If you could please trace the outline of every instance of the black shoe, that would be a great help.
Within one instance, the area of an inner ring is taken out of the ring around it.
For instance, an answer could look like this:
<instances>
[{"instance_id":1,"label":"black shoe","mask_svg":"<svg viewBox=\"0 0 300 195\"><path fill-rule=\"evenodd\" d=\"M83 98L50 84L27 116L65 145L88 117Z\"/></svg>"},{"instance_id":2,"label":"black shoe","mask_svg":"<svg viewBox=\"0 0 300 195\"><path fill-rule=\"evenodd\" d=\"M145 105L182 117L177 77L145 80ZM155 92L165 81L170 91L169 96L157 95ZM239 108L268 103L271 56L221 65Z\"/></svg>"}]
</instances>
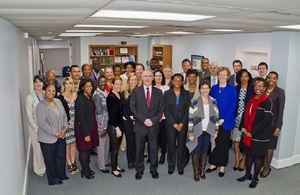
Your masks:
<instances>
[{"instance_id":1,"label":"black shoe","mask_svg":"<svg viewBox=\"0 0 300 195\"><path fill-rule=\"evenodd\" d=\"M111 172L107 169L103 169L105 170L100 170L101 172L107 174Z\"/></svg>"},{"instance_id":2,"label":"black shoe","mask_svg":"<svg viewBox=\"0 0 300 195\"><path fill-rule=\"evenodd\" d=\"M91 155L96 156L97 155L97 151L96 153L93 149L91 152Z\"/></svg>"},{"instance_id":3,"label":"black shoe","mask_svg":"<svg viewBox=\"0 0 300 195\"><path fill-rule=\"evenodd\" d=\"M211 168L213 169L209 168L204 172L209 173L210 173L216 170L217 168L216 166L215 168Z\"/></svg>"},{"instance_id":4,"label":"black shoe","mask_svg":"<svg viewBox=\"0 0 300 195\"><path fill-rule=\"evenodd\" d=\"M124 173L126 171L122 168L118 169L117 167L117 171L121 172L119 173Z\"/></svg>"},{"instance_id":5,"label":"black shoe","mask_svg":"<svg viewBox=\"0 0 300 195\"><path fill-rule=\"evenodd\" d=\"M112 164L108 163L104 166L109 167L111 167L111 165Z\"/></svg>"},{"instance_id":6,"label":"black shoe","mask_svg":"<svg viewBox=\"0 0 300 195\"><path fill-rule=\"evenodd\" d=\"M247 180L252 180L252 174L248 175L250 176L245 175L242 177L237 179L238 182L243 182Z\"/></svg>"},{"instance_id":7,"label":"black shoe","mask_svg":"<svg viewBox=\"0 0 300 195\"><path fill-rule=\"evenodd\" d=\"M168 174L171 175L173 174L174 170L168 170Z\"/></svg>"},{"instance_id":8,"label":"black shoe","mask_svg":"<svg viewBox=\"0 0 300 195\"><path fill-rule=\"evenodd\" d=\"M132 170L135 166L133 162L132 163L128 163L128 169Z\"/></svg>"},{"instance_id":9,"label":"black shoe","mask_svg":"<svg viewBox=\"0 0 300 195\"><path fill-rule=\"evenodd\" d=\"M91 175L95 175L95 172L91 170L90 173Z\"/></svg>"},{"instance_id":10,"label":"black shoe","mask_svg":"<svg viewBox=\"0 0 300 195\"><path fill-rule=\"evenodd\" d=\"M60 181L56 184L60 185L63 184L63 183L64 182Z\"/></svg>"},{"instance_id":11,"label":"black shoe","mask_svg":"<svg viewBox=\"0 0 300 195\"><path fill-rule=\"evenodd\" d=\"M239 167L235 167L234 165L233 170L236 171L240 168Z\"/></svg>"},{"instance_id":12,"label":"black shoe","mask_svg":"<svg viewBox=\"0 0 300 195\"><path fill-rule=\"evenodd\" d=\"M142 173L137 172L135 175L135 179L138 180L142 179Z\"/></svg>"},{"instance_id":13,"label":"black shoe","mask_svg":"<svg viewBox=\"0 0 300 195\"><path fill-rule=\"evenodd\" d=\"M68 180L70 178L66 176L63 177L59 179L64 180Z\"/></svg>"},{"instance_id":14,"label":"black shoe","mask_svg":"<svg viewBox=\"0 0 300 195\"><path fill-rule=\"evenodd\" d=\"M253 189L254 187L255 189L258 183L258 181L254 180L253 179L249 186L249 188L252 188Z\"/></svg>"},{"instance_id":15,"label":"black shoe","mask_svg":"<svg viewBox=\"0 0 300 195\"><path fill-rule=\"evenodd\" d=\"M115 174L112 170L112 175L113 175L118 178L121 178L122 176L122 174L121 173L117 174Z\"/></svg>"},{"instance_id":16,"label":"black shoe","mask_svg":"<svg viewBox=\"0 0 300 195\"><path fill-rule=\"evenodd\" d=\"M224 177L225 173L226 172L222 172L220 171L218 175L220 176L218 177Z\"/></svg>"},{"instance_id":17,"label":"black shoe","mask_svg":"<svg viewBox=\"0 0 300 195\"><path fill-rule=\"evenodd\" d=\"M87 179L94 179L94 176L90 174L91 175L85 174L81 169L81 177L82 179L84 175Z\"/></svg>"},{"instance_id":18,"label":"black shoe","mask_svg":"<svg viewBox=\"0 0 300 195\"><path fill-rule=\"evenodd\" d=\"M238 168L239 172L241 172L245 170L245 168Z\"/></svg>"},{"instance_id":19,"label":"black shoe","mask_svg":"<svg viewBox=\"0 0 300 195\"><path fill-rule=\"evenodd\" d=\"M150 173L152 174L152 178L156 179L159 178L159 175L157 171L151 171Z\"/></svg>"},{"instance_id":20,"label":"black shoe","mask_svg":"<svg viewBox=\"0 0 300 195\"><path fill-rule=\"evenodd\" d=\"M178 170L179 175L183 175L184 174L184 170Z\"/></svg>"},{"instance_id":21,"label":"black shoe","mask_svg":"<svg viewBox=\"0 0 300 195\"><path fill-rule=\"evenodd\" d=\"M261 178L265 178L270 174L271 170L271 168L270 168L268 173L265 175L264 176L262 171L260 175Z\"/></svg>"},{"instance_id":22,"label":"black shoe","mask_svg":"<svg viewBox=\"0 0 300 195\"><path fill-rule=\"evenodd\" d=\"M165 154L161 154L159 162L159 164L164 164L165 162Z\"/></svg>"}]
</instances>

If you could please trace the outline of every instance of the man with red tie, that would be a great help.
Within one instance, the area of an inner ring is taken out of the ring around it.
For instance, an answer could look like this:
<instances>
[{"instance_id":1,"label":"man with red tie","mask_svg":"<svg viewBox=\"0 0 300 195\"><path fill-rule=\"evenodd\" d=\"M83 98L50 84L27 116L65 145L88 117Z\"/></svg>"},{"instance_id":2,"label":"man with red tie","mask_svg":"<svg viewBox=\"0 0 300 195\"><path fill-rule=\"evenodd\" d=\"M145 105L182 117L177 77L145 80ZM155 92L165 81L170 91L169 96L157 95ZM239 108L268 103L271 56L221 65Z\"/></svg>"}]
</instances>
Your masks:
<instances>
[{"instance_id":1,"label":"man with red tie","mask_svg":"<svg viewBox=\"0 0 300 195\"><path fill-rule=\"evenodd\" d=\"M163 98L162 91L152 86L153 74L151 70L145 70L142 75L143 85L133 90L131 96L130 103L130 107L135 119L134 129L136 141L136 170L137 172L135 176L137 180L141 179L145 169L144 164L144 152L146 139L148 138L148 141L150 153L150 172L155 180L160 176L157 171L158 163L158 143L159 121L161 119L164 108L163 103Z\"/></svg>"}]
</instances>

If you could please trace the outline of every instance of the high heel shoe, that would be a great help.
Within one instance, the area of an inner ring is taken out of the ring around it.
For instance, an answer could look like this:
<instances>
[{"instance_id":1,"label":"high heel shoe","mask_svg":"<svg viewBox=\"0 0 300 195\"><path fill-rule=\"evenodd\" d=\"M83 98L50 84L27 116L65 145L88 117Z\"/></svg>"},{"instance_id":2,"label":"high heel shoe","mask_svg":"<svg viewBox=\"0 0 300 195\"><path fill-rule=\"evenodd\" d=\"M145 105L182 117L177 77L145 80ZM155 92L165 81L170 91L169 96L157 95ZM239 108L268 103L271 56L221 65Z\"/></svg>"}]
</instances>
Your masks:
<instances>
[{"instance_id":1,"label":"high heel shoe","mask_svg":"<svg viewBox=\"0 0 300 195\"><path fill-rule=\"evenodd\" d=\"M82 179L84 175L87 179L94 179L94 176L93 175L89 175L85 174L81 169L81 177Z\"/></svg>"},{"instance_id":2,"label":"high heel shoe","mask_svg":"<svg viewBox=\"0 0 300 195\"><path fill-rule=\"evenodd\" d=\"M261 178L265 178L270 174L271 170L271 168L270 168L268 173L265 175L264 176L262 171L260 175Z\"/></svg>"},{"instance_id":3,"label":"high heel shoe","mask_svg":"<svg viewBox=\"0 0 300 195\"><path fill-rule=\"evenodd\" d=\"M210 168L206 169L205 173L206 171L206 173L210 173L216 170L218 168L216 167L214 168Z\"/></svg>"},{"instance_id":4,"label":"high heel shoe","mask_svg":"<svg viewBox=\"0 0 300 195\"><path fill-rule=\"evenodd\" d=\"M243 182L247 180L252 180L252 174L248 175L249 176L245 175L242 177L237 179L238 182Z\"/></svg>"},{"instance_id":5,"label":"high heel shoe","mask_svg":"<svg viewBox=\"0 0 300 195\"><path fill-rule=\"evenodd\" d=\"M253 189L254 187L255 189L258 183L258 181L256 180L252 180L251 184L250 182L249 188L252 188Z\"/></svg>"},{"instance_id":6,"label":"high heel shoe","mask_svg":"<svg viewBox=\"0 0 300 195\"><path fill-rule=\"evenodd\" d=\"M236 171L240 168L239 167L235 167L234 165L233 170Z\"/></svg>"},{"instance_id":7,"label":"high heel shoe","mask_svg":"<svg viewBox=\"0 0 300 195\"><path fill-rule=\"evenodd\" d=\"M118 166L117 170L118 172L123 173L126 171L122 168L119 168Z\"/></svg>"},{"instance_id":8,"label":"high heel shoe","mask_svg":"<svg viewBox=\"0 0 300 195\"><path fill-rule=\"evenodd\" d=\"M112 171L112 175L113 175L118 178L121 178L122 176L122 174L121 173L117 174L114 173L114 171Z\"/></svg>"}]
</instances>

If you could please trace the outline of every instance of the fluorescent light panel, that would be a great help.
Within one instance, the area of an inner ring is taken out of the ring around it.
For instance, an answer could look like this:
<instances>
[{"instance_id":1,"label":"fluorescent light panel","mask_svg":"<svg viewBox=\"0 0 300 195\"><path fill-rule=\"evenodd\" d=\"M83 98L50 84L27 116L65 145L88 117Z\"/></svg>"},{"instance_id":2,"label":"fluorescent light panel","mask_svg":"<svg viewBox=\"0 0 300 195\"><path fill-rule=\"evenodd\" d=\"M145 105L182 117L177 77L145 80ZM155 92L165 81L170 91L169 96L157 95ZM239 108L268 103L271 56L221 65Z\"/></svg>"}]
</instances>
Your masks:
<instances>
[{"instance_id":1,"label":"fluorescent light panel","mask_svg":"<svg viewBox=\"0 0 300 195\"><path fill-rule=\"evenodd\" d=\"M64 32L71 33L75 32L82 33L101 33L114 32L118 32L121 30L67 30Z\"/></svg>"},{"instance_id":2,"label":"fluorescent light panel","mask_svg":"<svg viewBox=\"0 0 300 195\"><path fill-rule=\"evenodd\" d=\"M242 32L245 30L241 30L227 29L206 29L205 31L220 32Z\"/></svg>"},{"instance_id":3,"label":"fluorescent light panel","mask_svg":"<svg viewBox=\"0 0 300 195\"><path fill-rule=\"evenodd\" d=\"M157 20L161 20L182 21L194 21L206 19L216 17L214 16L209 16L201 15L189 14L173 13L159 12L139 11L128 11L108 10L101 10L99 11L90 17L96 17L115 18L119 18L136 19Z\"/></svg>"},{"instance_id":4,"label":"fluorescent light panel","mask_svg":"<svg viewBox=\"0 0 300 195\"><path fill-rule=\"evenodd\" d=\"M94 36L103 34L101 33L62 33L58 36L64 36L62 37L70 36L74 37L81 36Z\"/></svg>"},{"instance_id":5,"label":"fluorescent light panel","mask_svg":"<svg viewBox=\"0 0 300 195\"><path fill-rule=\"evenodd\" d=\"M300 25L288 25L286 26L276 26L274 27L280 28L291 29L300 30Z\"/></svg>"},{"instance_id":6,"label":"fluorescent light panel","mask_svg":"<svg viewBox=\"0 0 300 195\"><path fill-rule=\"evenodd\" d=\"M135 26L119 25L76 25L73 27L85 27L100 28L145 28L149 26Z\"/></svg>"},{"instance_id":7,"label":"fluorescent light panel","mask_svg":"<svg viewBox=\"0 0 300 195\"><path fill-rule=\"evenodd\" d=\"M191 34L195 34L195 32L191 32L179 31L175 31L171 32L166 32L169 34L173 34L184 35Z\"/></svg>"}]
</instances>

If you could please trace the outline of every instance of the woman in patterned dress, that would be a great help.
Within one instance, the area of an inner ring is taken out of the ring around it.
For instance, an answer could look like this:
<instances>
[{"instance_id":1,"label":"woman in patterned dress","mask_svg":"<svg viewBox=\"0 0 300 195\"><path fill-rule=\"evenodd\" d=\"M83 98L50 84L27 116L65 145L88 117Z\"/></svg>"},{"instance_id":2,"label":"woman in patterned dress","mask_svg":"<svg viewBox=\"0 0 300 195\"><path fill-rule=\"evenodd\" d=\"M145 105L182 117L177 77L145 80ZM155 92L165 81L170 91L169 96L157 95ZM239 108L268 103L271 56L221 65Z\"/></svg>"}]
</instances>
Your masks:
<instances>
[{"instance_id":1,"label":"woman in patterned dress","mask_svg":"<svg viewBox=\"0 0 300 195\"><path fill-rule=\"evenodd\" d=\"M73 80L69 77L66 77L63 81L63 83L61 89L61 94L59 97L65 109L68 119L68 126L66 134L66 159L68 171L70 174L74 174L78 172L79 172L79 168L76 165L75 156L76 158L76 140L74 130L75 107L76 92L74 86Z\"/></svg>"},{"instance_id":2,"label":"woman in patterned dress","mask_svg":"<svg viewBox=\"0 0 300 195\"><path fill-rule=\"evenodd\" d=\"M242 155L242 159L240 161L240 150L239 145L241 137L241 133L239 129L242 116L243 112L244 112L245 106L249 100L254 94L254 91L252 83L252 77L250 71L249 73L246 69L242 69L236 73L236 81L238 85L236 87L238 101L237 102L236 116L235 120L235 124L234 128L231 133L231 139L234 143L235 164L233 168L234 171L238 170L242 172L245 168L246 159L246 155Z\"/></svg>"}]
</instances>

